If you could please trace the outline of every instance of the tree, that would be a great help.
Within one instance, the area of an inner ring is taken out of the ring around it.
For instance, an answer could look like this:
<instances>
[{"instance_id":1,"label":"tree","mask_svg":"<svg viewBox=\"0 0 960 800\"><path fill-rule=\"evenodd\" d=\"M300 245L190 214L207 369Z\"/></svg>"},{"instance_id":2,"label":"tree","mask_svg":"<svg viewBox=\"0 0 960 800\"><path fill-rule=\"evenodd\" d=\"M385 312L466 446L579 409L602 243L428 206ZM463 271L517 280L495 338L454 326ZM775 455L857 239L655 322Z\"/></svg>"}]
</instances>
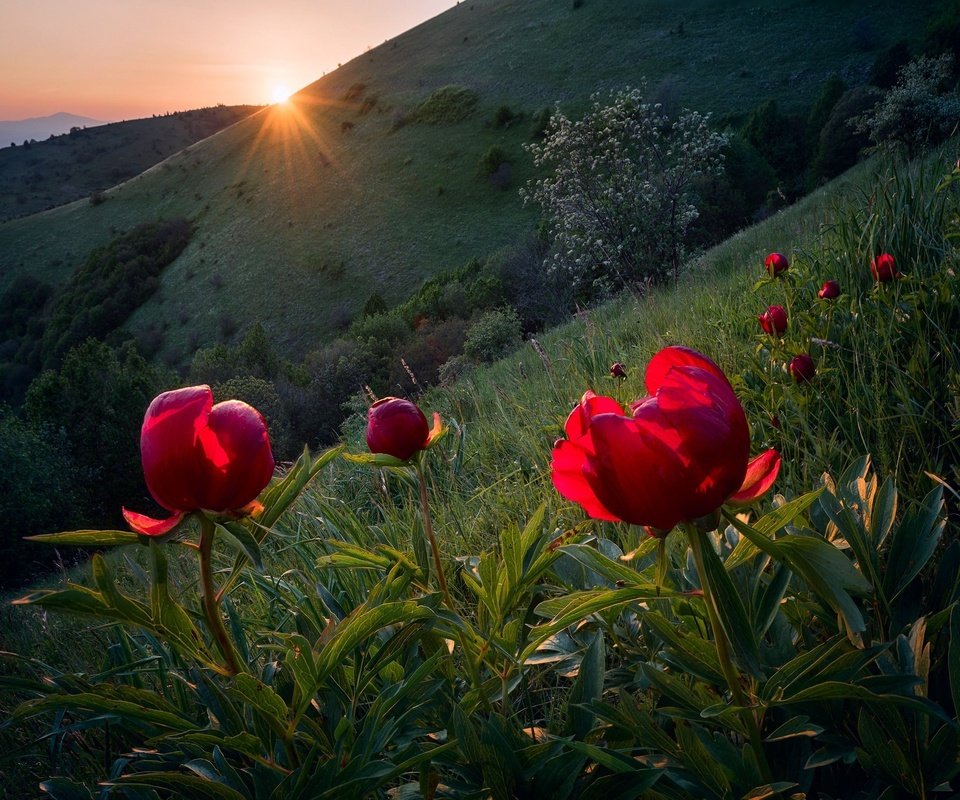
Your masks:
<instances>
[{"instance_id":1,"label":"tree","mask_svg":"<svg viewBox=\"0 0 960 800\"><path fill-rule=\"evenodd\" d=\"M551 169L549 176L530 183L521 193L525 201L541 205L551 236L553 268L565 270L581 294L598 295L649 279L661 280L672 274L675 280L684 257L686 230L698 214L694 189L696 178L716 175L722 167L725 136L710 131L707 117L686 109L672 120L659 105L644 102L640 89L626 89L613 94L606 103L594 94L592 107L581 119L574 122L557 110L552 117L544 142L527 145L537 166Z\"/></svg>"},{"instance_id":2,"label":"tree","mask_svg":"<svg viewBox=\"0 0 960 800\"><path fill-rule=\"evenodd\" d=\"M895 86L887 92L871 111L858 118L855 124L858 131L867 133L877 147L891 149L903 148L910 157L916 155L924 146L942 141L956 131L960 112L960 101L955 90L943 92L942 88L950 81L953 64L953 55L945 54L937 58L919 57L902 68Z\"/></svg>"}]
</instances>

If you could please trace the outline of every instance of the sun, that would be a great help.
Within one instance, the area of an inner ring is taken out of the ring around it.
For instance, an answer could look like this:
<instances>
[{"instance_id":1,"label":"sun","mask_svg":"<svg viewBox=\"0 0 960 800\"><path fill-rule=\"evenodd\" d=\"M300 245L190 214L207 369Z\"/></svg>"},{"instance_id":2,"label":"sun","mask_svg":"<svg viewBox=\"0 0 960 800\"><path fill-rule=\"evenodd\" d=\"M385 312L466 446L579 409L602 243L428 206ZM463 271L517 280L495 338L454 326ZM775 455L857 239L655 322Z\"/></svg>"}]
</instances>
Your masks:
<instances>
[{"instance_id":1,"label":"sun","mask_svg":"<svg viewBox=\"0 0 960 800\"><path fill-rule=\"evenodd\" d=\"M284 104L288 102L292 93L288 87L284 85L278 84L273 87L271 94L271 104Z\"/></svg>"}]
</instances>

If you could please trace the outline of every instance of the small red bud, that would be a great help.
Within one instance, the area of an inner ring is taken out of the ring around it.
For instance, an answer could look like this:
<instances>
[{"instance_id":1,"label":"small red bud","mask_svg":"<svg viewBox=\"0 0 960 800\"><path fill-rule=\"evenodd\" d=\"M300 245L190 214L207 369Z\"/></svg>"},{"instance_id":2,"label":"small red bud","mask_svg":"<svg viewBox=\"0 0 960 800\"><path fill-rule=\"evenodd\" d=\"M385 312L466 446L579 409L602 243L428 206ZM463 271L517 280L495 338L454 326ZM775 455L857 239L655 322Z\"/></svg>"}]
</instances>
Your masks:
<instances>
[{"instance_id":1,"label":"small red bud","mask_svg":"<svg viewBox=\"0 0 960 800\"><path fill-rule=\"evenodd\" d=\"M767 272L773 277L778 276L789 268L789 263L786 257L782 253L773 252L767 256L764 263Z\"/></svg>"},{"instance_id":2,"label":"small red bud","mask_svg":"<svg viewBox=\"0 0 960 800\"><path fill-rule=\"evenodd\" d=\"M792 359L789 365L789 370L796 383L807 383L813 380L816 374L816 367L814 361L808 354L804 353L796 356Z\"/></svg>"},{"instance_id":3,"label":"small red bud","mask_svg":"<svg viewBox=\"0 0 960 800\"><path fill-rule=\"evenodd\" d=\"M840 296L841 290L838 282L834 280L826 280L818 293L818 297L821 299L835 299Z\"/></svg>"},{"instance_id":4,"label":"small red bud","mask_svg":"<svg viewBox=\"0 0 960 800\"><path fill-rule=\"evenodd\" d=\"M784 333L787 328L788 322L786 311L782 306L776 305L770 305L765 313L757 316L757 318L763 331L769 335L780 335Z\"/></svg>"}]
</instances>

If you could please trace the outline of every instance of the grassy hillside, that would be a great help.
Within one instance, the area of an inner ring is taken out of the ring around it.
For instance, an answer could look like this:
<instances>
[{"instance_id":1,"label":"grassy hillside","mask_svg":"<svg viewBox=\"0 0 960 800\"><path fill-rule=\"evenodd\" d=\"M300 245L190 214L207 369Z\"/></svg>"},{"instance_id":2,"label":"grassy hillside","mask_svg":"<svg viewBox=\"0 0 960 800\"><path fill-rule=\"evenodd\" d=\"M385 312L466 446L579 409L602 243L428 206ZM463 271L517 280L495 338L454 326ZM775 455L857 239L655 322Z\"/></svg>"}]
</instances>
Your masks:
<instances>
[{"instance_id":1,"label":"grassy hillside","mask_svg":"<svg viewBox=\"0 0 960 800\"><path fill-rule=\"evenodd\" d=\"M449 387L433 390L419 401L424 410L439 409L454 431L427 460L433 518L460 613L481 627L488 614L475 610L466 579L471 557L509 558L506 532L534 518L538 540L583 530L606 540L600 552L620 554L651 542L638 526L587 522L581 508L560 498L552 488L549 465L551 444L560 434L568 410L587 386L627 401L644 394L643 371L649 356L664 345L682 343L709 353L730 376L751 422L753 451L775 445L785 459L775 490L792 500L815 486L824 470L835 474L861 453L871 451L879 475L895 470L902 492L896 529L912 532L902 512L931 487L930 469L954 486L960 476L955 435L949 460L930 463L931 450L911 444L911 433L941 417L956 428L957 410L939 401L924 404L926 390L946 389L944 379L923 384L925 357L932 355L939 379L960 369L960 350L950 332L956 328L956 248L944 237L958 224L956 191L933 192L938 180L953 167L954 153L932 157L924 169L868 162L787 210L721 244L691 266L680 284L639 299L627 295L544 334L539 355L531 345ZM264 545L265 569L243 571L232 625L288 627L329 647L335 625L308 628L318 607L364 613L362 602L403 565L390 558L382 571L335 569L330 541L354 544L374 556L385 542L404 551L419 523L415 487L409 473L376 471L339 460L323 472L301 502ZM74 694L75 671L97 673L141 657L145 664L156 641L133 634L108 647L112 632L77 624L65 614L7 605L0 613L0 648L40 662L10 660L2 665L17 691L27 691L28 681L14 683L22 674L51 673ZM752 382L759 364L782 364L783 346L760 334L755 317L767 304L794 300L786 341L814 353L819 371L815 384L797 386L779 370L785 400L782 427L771 426L766 402ZM531 687L520 689L494 678L491 695L515 724L531 728L523 703L542 733L562 736L571 673L538 665L530 670ZM23 745L28 756L10 762L9 785L19 790L50 774L49 756L28 740L46 730L41 716L32 725L0 729L5 751ZM578 573L559 565L510 611L528 626L540 622L529 611L553 590L615 586L608 574ZM112 575L104 584L139 597L145 590L148 548L130 546L109 553ZM785 603L786 617L799 605L809 638L793 636L798 651L809 652L820 637L844 638L835 614L804 593L804 604ZM594 694L611 696L637 655L625 647L631 635L623 626L607 647L610 668ZM93 782L104 768L99 760L54 741L57 773ZM869 256L879 244L896 252L904 280L879 286L870 279ZM197 592L191 554L165 546L174 560L172 591L187 603ZM777 281L756 285L764 255L774 248L788 254L792 269ZM691 572L680 535L671 533L669 580L680 584ZM960 592L949 558L959 556L953 541L938 581L949 606ZM618 558L617 587L634 568L648 580L652 574L646 546L640 558ZM818 304L812 292L826 276L841 280L841 300ZM859 367L868 364L876 353L886 370L878 390ZM817 776L856 782L855 766L817 772ZM607 371L614 359L626 363L629 378L618 386ZM919 382L910 387L913 402L902 403L898 383L907 375ZM832 347L811 338L808 326L845 344ZM572 640L566 646L575 665L587 643ZM463 663L451 663L451 684L464 684ZM347 447L362 453L359 417ZM217 574L222 578L235 556L224 549ZM683 797L743 796L743 792L710 795L700 788ZM271 656L278 647L266 635L258 641ZM957 538L954 511L944 539ZM394 686L415 670L385 676ZM468 704L469 719L482 720L484 712ZM670 662L668 672L698 678ZM646 690L631 683L620 698ZM781 666L771 646L769 671ZM703 703L724 701L722 689ZM483 572L484 587L500 573ZM895 566L896 547L883 550ZM780 540L800 537L794 528ZM467 758L457 750L453 765ZM941 672L945 660L930 661Z\"/></svg>"},{"instance_id":2,"label":"grassy hillside","mask_svg":"<svg viewBox=\"0 0 960 800\"><path fill-rule=\"evenodd\" d=\"M163 356L174 363L249 320L259 319L293 357L343 326L375 291L394 304L412 291L423 278L509 244L534 223L533 210L522 208L515 189L533 174L522 145L530 140L533 115L559 101L568 112L584 105L591 92L647 81L655 95L701 110L739 118L768 96L788 110L806 109L829 74L838 73L850 84L862 82L878 50L904 37L917 40L933 3L833 3L780 0L759 6L746 2L590 0L580 4L550 0L471 0L362 55L298 93L290 106L274 106L172 157L138 177L105 193L105 201L93 207L88 200L0 225L0 290L23 272L54 283L64 281L92 248L141 222L181 215L193 220L197 229L189 247L163 274L161 290L127 322L131 328L153 327L163 333ZM439 88L453 84L475 92L476 103L460 121L436 125L420 120L415 110ZM503 148L512 160L510 185L501 190L477 173L481 157L494 144ZM506 104L517 117L506 127L494 126L496 111Z\"/></svg>"},{"instance_id":3,"label":"grassy hillside","mask_svg":"<svg viewBox=\"0 0 960 800\"><path fill-rule=\"evenodd\" d=\"M259 110L258 106L219 106L97 126L90 128L75 126L71 132L44 140L0 149L0 220L25 216L78 200L132 178L165 158Z\"/></svg>"}]
</instances>

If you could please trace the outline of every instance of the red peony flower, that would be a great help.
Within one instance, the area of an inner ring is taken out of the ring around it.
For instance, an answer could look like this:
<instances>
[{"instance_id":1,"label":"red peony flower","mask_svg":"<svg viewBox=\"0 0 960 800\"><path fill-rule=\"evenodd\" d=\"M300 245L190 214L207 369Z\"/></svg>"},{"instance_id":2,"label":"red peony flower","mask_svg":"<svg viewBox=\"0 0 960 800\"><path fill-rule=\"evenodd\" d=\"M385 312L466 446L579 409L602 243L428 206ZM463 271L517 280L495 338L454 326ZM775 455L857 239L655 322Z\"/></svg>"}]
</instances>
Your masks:
<instances>
[{"instance_id":1,"label":"red peony flower","mask_svg":"<svg viewBox=\"0 0 960 800\"><path fill-rule=\"evenodd\" d=\"M870 268L875 281L880 282L887 282L901 276L896 267L894 257L888 253L884 253L879 256L871 260Z\"/></svg>"},{"instance_id":2,"label":"red peony flower","mask_svg":"<svg viewBox=\"0 0 960 800\"><path fill-rule=\"evenodd\" d=\"M160 521L123 508L124 518L135 531L148 535L161 535L171 530L189 512L203 509L216 512L240 511L253 502L269 482L274 472L274 461L265 420L256 409L238 400L231 400L214 405L210 386L203 385L166 392L156 397L147 409L141 431L141 456L146 484L156 502L174 514Z\"/></svg>"},{"instance_id":3,"label":"red peony flower","mask_svg":"<svg viewBox=\"0 0 960 800\"><path fill-rule=\"evenodd\" d=\"M804 353L796 356L792 359L789 365L789 370L796 383L806 383L812 381L816 374L816 367L814 361L809 355Z\"/></svg>"},{"instance_id":4,"label":"red peony flower","mask_svg":"<svg viewBox=\"0 0 960 800\"><path fill-rule=\"evenodd\" d=\"M611 365L609 372L611 376L618 379L624 379L628 376L624 365L620 362L616 362Z\"/></svg>"},{"instance_id":5,"label":"red peony flower","mask_svg":"<svg viewBox=\"0 0 960 800\"><path fill-rule=\"evenodd\" d=\"M439 415L435 413L433 430L429 429L425 414L413 403L404 399L393 397L379 399L369 410L366 438L370 452L390 455L401 460L408 460L417 452L426 448L438 436L442 429Z\"/></svg>"},{"instance_id":6,"label":"red peony flower","mask_svg":"<svg viewBox=\"0 0 960 800\"><path fill-rule=\"evenodd\" d=\"M774 252L769 254L766 258L764 263L767 271L771 276L776 277L788 269L789 263L787 259L783 254Z\"/></svg>"},{"instance_id":7,"label":"red peony flower","mask_svg":"<svg viewBox=\"0 0 960 800\"><path fill-rule=\"evenodd\" d=\"M772 305L768 307L767 311L757 317L763 331L770 335L779 335L783 334L787 327L788 322L786 311L782 306L776 305Z\"/></svg>"},{"instance_id":8,"label":"red peony flower","mask_svg":"<svg viewBox=\"0 0 960 800\"><path fill-rule=\"evenodd\" d=\"M743 504L759 498L775 478L781 460L774 450L749 463L749 431L742 407L721 369L705 356L689 348L673 346L660 350L649 363L645 378L648 395L632 405L633 416L627 414L614 399L587 392L565 422L566 439L556 442L551 466L554 485L562 496L580 504L592 518L621 521L668 531L678 523L708 515L733 496Z\"/></svg>"},{"instance_id":9,"label":"red peony flower","mask_svg":"<svg viewBox=\"0 0 960 800\"><path fill-rule=\"evenodd\" d=\"M835 299L840 296L841 292L839 283L835 280L826 280L817 294L820 299Z\"/></svg>"}]
</instances>

